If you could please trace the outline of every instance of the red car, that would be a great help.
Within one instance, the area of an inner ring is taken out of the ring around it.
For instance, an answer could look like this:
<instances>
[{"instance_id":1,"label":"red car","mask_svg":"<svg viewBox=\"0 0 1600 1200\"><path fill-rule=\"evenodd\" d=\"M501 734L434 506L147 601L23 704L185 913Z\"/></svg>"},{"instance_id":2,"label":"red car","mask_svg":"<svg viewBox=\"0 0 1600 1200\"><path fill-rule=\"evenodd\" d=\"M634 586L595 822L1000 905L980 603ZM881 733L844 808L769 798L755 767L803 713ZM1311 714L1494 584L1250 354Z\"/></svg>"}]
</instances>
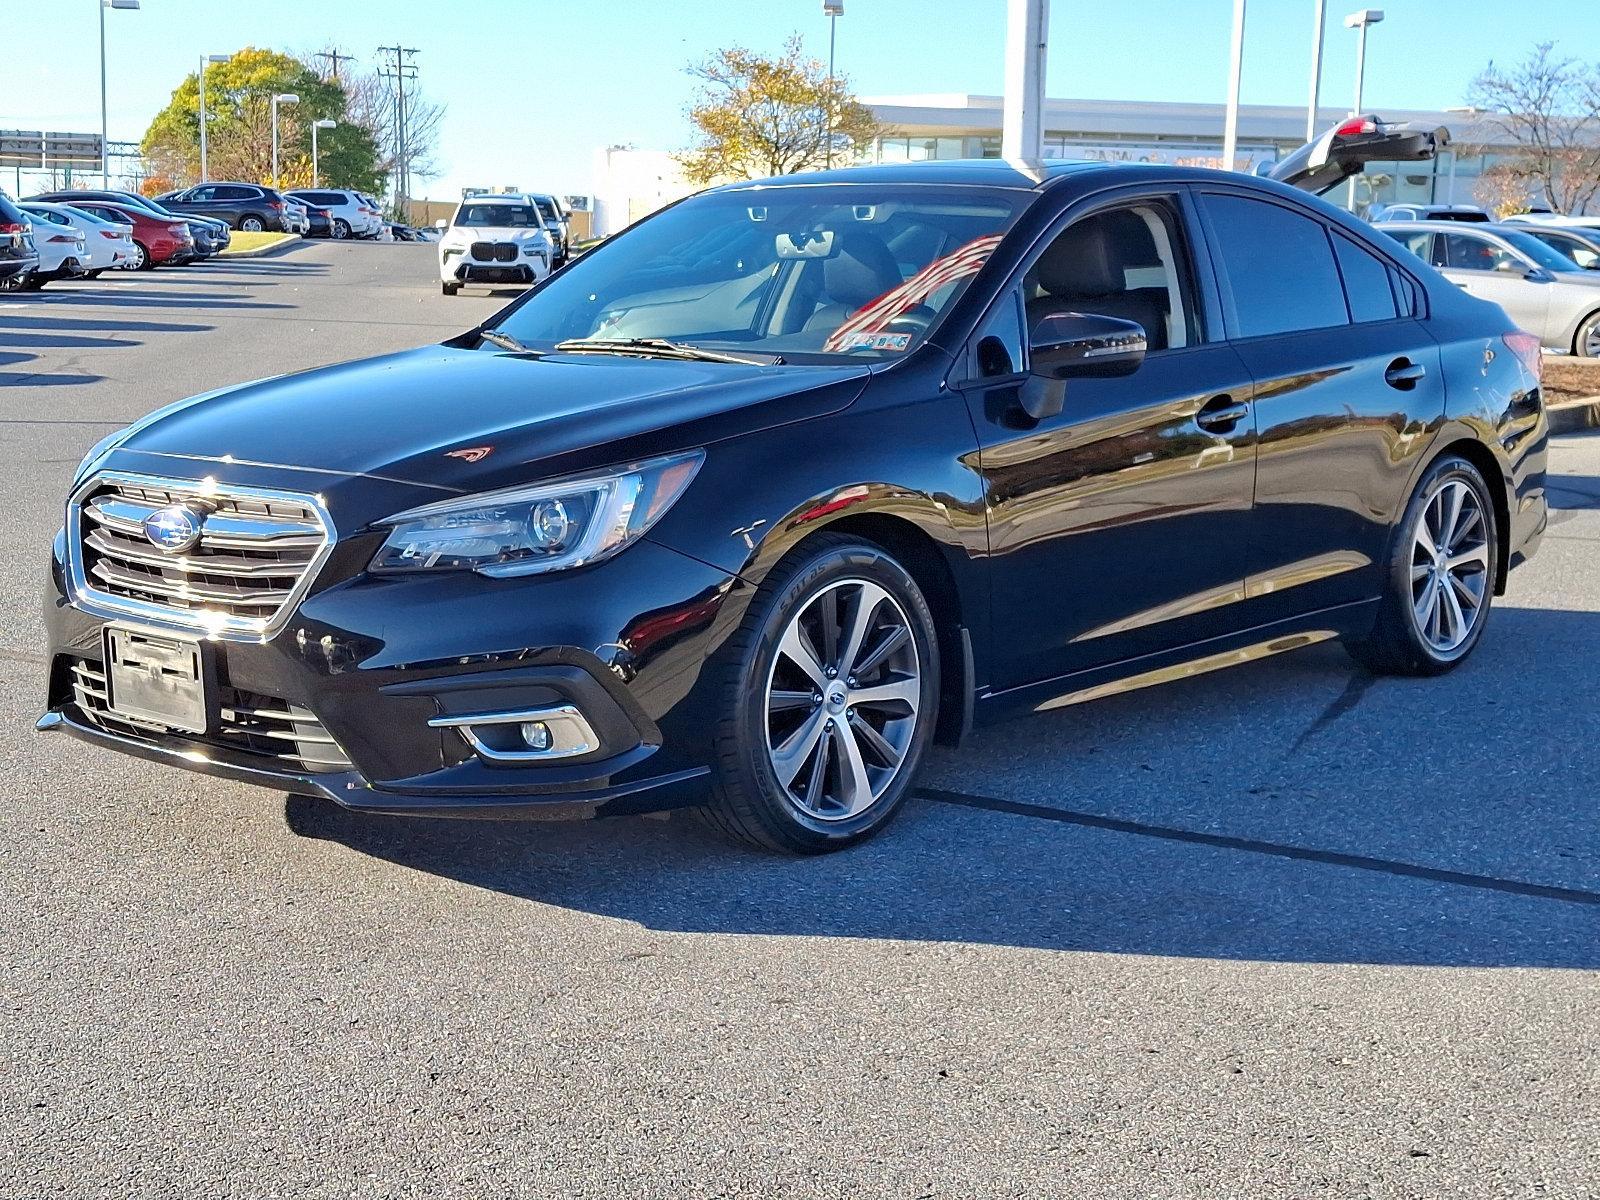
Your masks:
<instances>
[{"instance_id":1,"label":"red car","mask_svg":"<svg viewBox=\"0 0 1600 1200\"><path fill-rule=\"evenodd\" d=\"M129 269L151 269L157 265L183 263L194 256L193 236L184 222L163 219L137 207L98 200L74 201L74 206L104 219L133 226L132 239L135 246L135 257L128 265Z\"/></svg>"}]
</instances>

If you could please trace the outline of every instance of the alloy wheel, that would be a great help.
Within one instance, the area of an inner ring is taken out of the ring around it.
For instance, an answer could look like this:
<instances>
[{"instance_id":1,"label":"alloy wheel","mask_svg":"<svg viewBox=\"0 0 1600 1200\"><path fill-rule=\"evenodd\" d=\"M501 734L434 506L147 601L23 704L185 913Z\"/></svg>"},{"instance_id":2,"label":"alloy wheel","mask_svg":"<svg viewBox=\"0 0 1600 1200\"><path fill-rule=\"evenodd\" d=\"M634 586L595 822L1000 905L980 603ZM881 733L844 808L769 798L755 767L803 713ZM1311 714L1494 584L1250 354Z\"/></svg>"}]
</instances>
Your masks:
<instances>
[{"instance_id":1,"label":"alloy wheel","mask_svg":"<svg viewBox=\"0 0 1600 1200\"><path fill-rule=\"evenodd\" d=\"M882 586L861 578L832 581L802 604L785 629L768 676L764 700L768 759L790 802L803 813L820 821L841 821L859 815L884 795L901 770L917 727L922 684L921 666L909 619L898 600Z\"/></svg>"},{"instance_id":2,"label":"alloy wheel","mask_svg":"<svg viewBox=\"0 0 1600 1200\"><path fill-rule=\"evenodd\" d=\"M1411 560L1412 612L1417 632L1425 643L1437 654L1451 654L1465 644L1481 620L1489 581L1490 557L1490 524L1478 493L1459 478L1446 478L1425 502L1414 533Z\"/></svg>"},{"instance_id":3,"label":"alloy wheel","mask_svg":"<svg viewBox=\"0 0 1600 1200\"><path fill-rule=\"evenodd\" d=\"M1600 358L1600 320L1589 324L1585 330L1584 341L1584 356L1591 358Z\"/></svg>"}]
</instances>

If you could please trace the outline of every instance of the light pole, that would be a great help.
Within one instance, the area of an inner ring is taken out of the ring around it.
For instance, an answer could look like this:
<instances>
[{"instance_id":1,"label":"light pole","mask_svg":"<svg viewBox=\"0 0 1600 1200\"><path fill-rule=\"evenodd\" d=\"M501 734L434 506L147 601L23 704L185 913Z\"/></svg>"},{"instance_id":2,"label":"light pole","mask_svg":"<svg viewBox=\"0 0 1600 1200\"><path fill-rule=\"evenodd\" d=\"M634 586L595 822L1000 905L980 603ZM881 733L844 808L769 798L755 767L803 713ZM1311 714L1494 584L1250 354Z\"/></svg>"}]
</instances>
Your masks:
<instances>
[{"instance_id":1,"label":"light pole","mask_svg":"<svg viewBox=\"0 0 1600 1200\"><path fill-rule=\"evenodd\" d=\"M279 167L279 142L278 109L279 103L296 103L300 100L297 94L282 93L271 96L272 172L274 190L280 186Z\"/></svg>"},{"instance_id":2,"label":"light pole","mask_svg":"<svg viewBox=\"0 0 1600 1200\"><path fill-rule=\"evenodd\" d=\"M109 188L107 79L105 25L105 12L107 8L122 10L136 10L140 8L140 0L99 0L100 81L102 122L101 171L103 188Z\"/></svg>"},{"instance_id":3,"label":"light pole","mask_svg":"<svg viewBox=\"0 0 1600 1200\"><path fill-rule=\"evenodd\" d=\"M1230 61L1230 74L1225 123L1222 170L1232 170L1236 169L1238 112L1242 71L1242 63L1246 10L1246 0L1235 0Z\"/></svg>"},{"instance_id":4,"label":"light pole","mask_svg":"<svg viewBox=\"0 0 1600 1200\"><path fill-rule=\"evenodd\" d=\"M1368 28L1384 19L1384 10L1368 8L1360 10L1347 16L1344 23L1347 28L1358 29L1358 43L1356 63L1356 75L1353 115L1361 115L1364 80L1364 71Z\"/></svg>"},{"instance_id":5,"label":"light pole","mask_svg":"<svg viewBox=\"0 0 1600 1200\"><path fill-rule=\"evenodd\" d=\"M1043 116L1049 21L1049 0L1007 0L1008 21L1005 61L1005 91L1003 104L1001 156L1008 160L1035 160L1043 157Z\"/></svg>"},{"instance_id":6,"label":"light pole","mask_svg":"<svg viewBox=\"0 0 1600 1200\"><path fill-rule=\"evenodd\" d=\"M337 122L331 119L321 119L310 123L312 146L313 178L311 187L316 188L320 186L320 179L318 157L318 131L322 129L332 129L337 127Z\"/></svg>"},{"instance_id":7,"label":"light pole","mask_svg":"<svg viewBox=\"0 0 1600 1200\"><path fill-rule=\"evenodd\" d=\"M833 143L832 109L835 66L835 47L837 18L843 14L844 8L843 0L823 0L822 7L824 14L828 17L830 26L828 70L828 88L826 122L825 167L831 168Z\"/></svg>"},{"instance_id":8,"label":"light pole","mask_svg":"<svg viewBox=\"0 0 1600 1200\"><path fill-rule=\"evenodd\" d=\"M200 160L199 183L205 183L208 177L208 141L207 128L208 118L206 102L206 73L209 64L229 62L231 55L205 55L200 58L198 82L199 94L199 154Z\"/></svg>"},{"instance_id":9,"label":"light pole","mask_svg":"<svg viewBox=\"0 0 1600 1200\"><path fill-rule=\"evenodd\" d=\"M1320 81L1325 28L1326 0L1315 0L1314 27L1310 82L1310 95L1307 115L1305 141L1310 142L1316 138L1320 97Z\"/></svg>"}]
</instances>

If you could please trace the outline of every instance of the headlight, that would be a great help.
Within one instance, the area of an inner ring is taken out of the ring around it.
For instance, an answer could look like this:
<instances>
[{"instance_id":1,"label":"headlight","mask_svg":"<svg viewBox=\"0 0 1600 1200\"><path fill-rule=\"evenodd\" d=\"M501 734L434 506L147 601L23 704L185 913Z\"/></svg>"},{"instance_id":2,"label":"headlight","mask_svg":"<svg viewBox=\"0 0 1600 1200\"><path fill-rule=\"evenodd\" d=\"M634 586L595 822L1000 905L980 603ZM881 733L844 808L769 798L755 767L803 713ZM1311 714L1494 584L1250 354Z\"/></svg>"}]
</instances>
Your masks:
<instances>
[{"instance_id":1,"label":"headlight","mask_svg":"<svg viewBox=\"0 0 1600 1200\"><path fill-rule=\"evenodd\" d=\"M646 461L610 472L431 504L396 515L381 523L394 527L370 564L371 571L387 573L434 570L471 570L496 578L543 573L604 561L646 532L684 492L704 458L702 450Z\"/></svg>"}]
</instances>

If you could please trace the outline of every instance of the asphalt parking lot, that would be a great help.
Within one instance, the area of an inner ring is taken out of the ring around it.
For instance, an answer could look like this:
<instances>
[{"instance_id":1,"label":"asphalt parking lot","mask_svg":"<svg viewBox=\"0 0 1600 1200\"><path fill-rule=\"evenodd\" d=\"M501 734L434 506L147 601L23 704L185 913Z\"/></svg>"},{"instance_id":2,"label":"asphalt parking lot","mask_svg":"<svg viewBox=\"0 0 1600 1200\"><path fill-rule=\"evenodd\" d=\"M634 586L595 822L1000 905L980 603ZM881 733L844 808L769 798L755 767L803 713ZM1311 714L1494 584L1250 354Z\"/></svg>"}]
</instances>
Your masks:
<instances>
[{"instance_id":1,"label":"asphalt parking lot","mask_svg":"<svg viewBox=\"0 0 1600 1200\"><path fill-rule=\"evenodd\" d=\"M829 859L793 861L730 848L685 819L530 825L379 820L148 765L31 731L42 695L38 581L72 466L94 440L160 403L223 384L445 338L502 301L439 295L429 246L339 243L0 300L0 759L5 781L0 817L0 1197L814 1196L1600 1196L1600 435L1557 438L1552 453L1557 514L1538 559L1515 576L1470 664L1442 681L1373 680L1328 647L999 727L934 758L924 792L876 842Z\"/></svg>"}]
</instances>

